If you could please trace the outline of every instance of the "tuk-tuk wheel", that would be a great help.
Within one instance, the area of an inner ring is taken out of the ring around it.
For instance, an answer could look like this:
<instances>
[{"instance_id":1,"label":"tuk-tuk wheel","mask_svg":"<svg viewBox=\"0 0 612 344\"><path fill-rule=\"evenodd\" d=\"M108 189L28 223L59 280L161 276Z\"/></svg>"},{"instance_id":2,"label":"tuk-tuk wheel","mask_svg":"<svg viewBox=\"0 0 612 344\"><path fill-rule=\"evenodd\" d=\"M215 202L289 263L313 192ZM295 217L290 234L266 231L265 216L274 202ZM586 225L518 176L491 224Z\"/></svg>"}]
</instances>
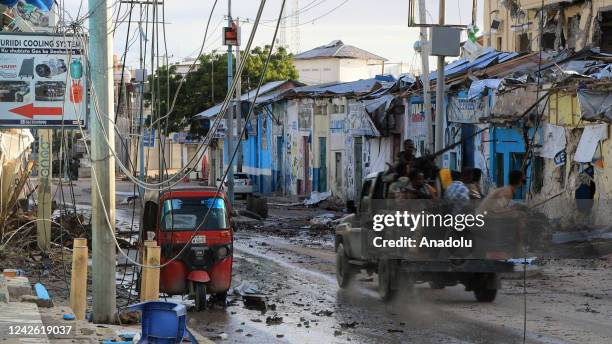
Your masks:
<instances>
[{"instance_id":1,"label":"tuk-tuk wheel","mask_svg":"<svg viewBox=\"0 0 612 344\"><path fill-rule=\"evenodd\" d=\"M196 311L202 311L206 309L206 305L207 301L206 298L206 285L205 283L195 282L194 284L195 296L195 305Z\"/></svg>"},{"instance_id":2,"label":"tuk-tuk wheel","mask_svg":"<svg viewBox=\"0 0 612 344\"><path fill-rule=\"evenodd\" d=\"M336 275L338 284L340 288L344 288L348 286L356 273L356 268L349 263L348 258L345 253L343 244L341 242L336 249Z\"/></svg>"},{"instance_id":3,"label":"tuk-tuk wheel","mask_svg":"<svg viewBox=\"0 0 612 344\"><path fill-rule=\"evenodd\" d=\"M395 267L394 262L387 259L380 259L378 266L378 291L379 295L383 301L390 301L394 297L396 292L396 288L394 288L394 279L397 278L397 270Z\"/></svg>"}]
</instances>

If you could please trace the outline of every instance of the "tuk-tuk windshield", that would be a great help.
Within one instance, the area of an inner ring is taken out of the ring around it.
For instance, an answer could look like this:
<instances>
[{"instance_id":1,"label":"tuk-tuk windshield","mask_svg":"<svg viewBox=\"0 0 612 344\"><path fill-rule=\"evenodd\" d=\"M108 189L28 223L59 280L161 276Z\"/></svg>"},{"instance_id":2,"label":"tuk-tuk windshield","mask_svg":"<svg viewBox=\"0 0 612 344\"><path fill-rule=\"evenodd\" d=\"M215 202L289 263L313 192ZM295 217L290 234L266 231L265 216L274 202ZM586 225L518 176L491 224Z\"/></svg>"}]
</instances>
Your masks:
<instances>
[{"instance_id":1,"label":"tuk-tuk windshield","mask_svg":"<svg viewBox=\"0 0 612 344\"><path fill-rule=\"evenodd\" d=\"M165 200L163 204L160 226L163 231L181 231L206 230L223 229L227 228L226 210L224 202L222 198L177 198Z\"/></svg>"}]
</instances>

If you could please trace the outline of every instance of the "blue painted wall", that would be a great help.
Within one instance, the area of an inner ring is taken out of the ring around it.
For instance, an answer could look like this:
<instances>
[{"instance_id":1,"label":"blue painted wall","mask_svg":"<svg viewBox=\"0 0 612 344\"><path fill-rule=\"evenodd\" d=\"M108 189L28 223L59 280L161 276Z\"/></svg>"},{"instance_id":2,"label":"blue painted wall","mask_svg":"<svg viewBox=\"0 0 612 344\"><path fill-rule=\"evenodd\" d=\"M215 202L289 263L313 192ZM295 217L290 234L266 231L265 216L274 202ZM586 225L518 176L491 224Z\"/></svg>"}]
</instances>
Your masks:
<instances>
[{"instance_id":1,"label":"blue painted wall","mask_svg":"<svg viewBox=\"0 0 612 344\"><path fill-rule=\"evenodd\" d=\"M500 186L508 184L508 174L513 170L519 170L521 167L526 148L522 128L506 128L492 127L491 129L491 169L494 181ZM526 186L515 193L515 199L524 199L526 195ZM530 185L531 171L530 165L525 172L527 181L525 185ZM532 136L533 130L529 129L528 136ZM502 175L498 172L503 170Z\"/></svg>"},{"instance_id":2,"label":"blue painted wall","mask_svg":"<svg viewBox=\"0 0 612 344\"><path fill-rule=\"evenodd\" d=\"M243 141L243 172L247 173L253 183L253 191L265 194L269 194L275 190L272 169L272 159L274 143L272 141L272 121L265 109L261 109L257 114L256 121L252 121L256 126L248 136L248 139Z\"/></svg>"}]
</instances>

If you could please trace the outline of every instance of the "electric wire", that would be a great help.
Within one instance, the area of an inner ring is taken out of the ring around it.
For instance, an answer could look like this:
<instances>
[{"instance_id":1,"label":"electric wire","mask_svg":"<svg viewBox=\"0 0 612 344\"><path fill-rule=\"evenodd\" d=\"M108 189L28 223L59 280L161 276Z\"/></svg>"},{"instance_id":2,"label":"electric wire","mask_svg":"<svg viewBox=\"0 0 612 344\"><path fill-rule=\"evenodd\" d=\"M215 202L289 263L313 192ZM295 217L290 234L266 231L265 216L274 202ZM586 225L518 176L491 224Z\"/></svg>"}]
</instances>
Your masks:
<instances>
[{"instance_id":1,"label":"electric wire","mask_svg":"<svg viewBox=\"0 0 612 344\"><path fill-rule=\"evenodd\" d=\"M187 72L183 74L179 83L176 91L174 95L172 103L165 116L163 117L169 117L173 113L179 93L181 89L185 79L187 76L193 69L197 61L201 58L204 48L208 34L208 31L214 10L216 7L218 0L215 0L212 7L211 14L208 19L207 22L203 40L197 57L188 68ZM151 125L152 126L157 122L165 118L161 118L156 119Z\"/></svg>"},{"instance_id":2,"label":"electric wire","mask_svg":"<svg viewBox=\"0 0 612 344\"><path fill-rule=\"evenodd\" d=\"M166 266L176 260L189 245L189 244L184 245L180 251L173 257L162 264L158 265L148 265L142 264L134 260L125 253L118 243L116 235L108 217L108 212L103 201L101 204L109 230L118 251L129 261L137 266L148 268L160 268ZM263 82L268 67L272 52L272 49L270 49L260 80L256 96L258 96L259 90ZM234 78L232 86L228 92L224 104L224 108L227 109L228 101L236 86L237 78ZM102 196L96 171L92 168L92 176L97 187L95 188L101 198ZM234 158L237 152L238 145L237 145L223 177L223 181L230 170ZM263 11L265 0L262 0L256 17L257 25ZM236 72L239 76L244 68L247 59L241 61ZM249 38L248 47L252 43L256 30L254 27ZM196 227L198 228L203 224L212 208L208 208L202 222ZM220 193L223 183L220 183L213 198L216 198ZM95 88L92 86L92 97L95 104ZM188 241L189 243L200 230L196 230ZM246 129L246 121L240 136L242 137ZM251 106L247 118L250 117L254 106ZM89 155L89 147L85 143L85 147ZM274 36L275 38L278 30L278 25ZM253 103L255 104L257 98L255 96ZM274 47L274 42L272 42L271 47ZM99 109L93 112L99 113ZM283 0L283 7L285 1ZM83 131L81 127L78 128ZM101 118L97 119L101 121Z\"/></svg>"},{"instance_id":3,"label":"electric wire","mask_svg":"<svg viewBox=\"0 0 612 344\"><path fill-rule=\"evenodd\" d=\"M327 16L331 14L350 1L351 0L345 0L340 3L326 12L320 15L303 22L296 25L287 25L282 27L285 28L294 28L303 26L309 24L314 24L314 22ZM270 27L272 26L261 24L264 26Z\"/></svg>"},{"instance_id":4,"label":"electric wire","mask_svg":"<svg viewBox=\"0 0 612 344\"><path fill-rule=\"evenodd\" d=\"M217 128L221 120L220 116L217 116L208 134L204 139L203 143L198 148L197 152L187 164L187 166L183 168L171 177L170 179L177 177L169 186L164 187L163 184L171 182L167 181L154 183L143 183L126 172L128 170L118 158L117 160L117 155L113 147L109 145L106 136L104 138L110 147L111 152L115 157L118 165L128 178L139 185L144 189L151 190L161 191L178 184L184 176L180 175L186 171L191 170L191 165L194 161L198 161L205 153L209 143ZM226 111L229 104L230 96L233 92L236 86L236 81L233 82L231 91L222 105L220 113L224 113ZM246 47L246 51L250 51L250 47L252 43L253 37L257 27L254 27L254 30L250 36ZM92 100L95 106L97 106L97 98L94 92L92 92ZM239 73L242 73L242 69L244 68L244 64L241 63ZM100 117L99 111L95 111L95 116ZM245 60L248 60L249 55L248 54ZM156 187L161 185L161 188Z\"/></svg>"},{"instance_id":5,"label":"electric wire","mask_svg":"<svg viewBox=\"0 0 612 344\"><path fill-rule=\"evenodd\" d=\"M115 157L117 161L117 164L120 168L131 180L135 182L143 188L150 190L157 190L159 191L164 189L162 188L157 188L153 186L161 185L168 182L152 183L143 183L139 180L131 177L130 174L124 164L119 160L117 155L113 147L110 147L112 153ZM187 169L183 169L170 179L171 179L178 175L177 181L172 185L177 185L181 177L180 173L181 173ZM94 104L98 100L95 98L95 94L93 94ZM187 166L189 170L191 162L195 159L192 159ZM82 36L80 40L84 43ZM107 142L107 146L109 141L105 138ZM96 113L97 117L100 115Z\"/></svg>"}]
</instances>

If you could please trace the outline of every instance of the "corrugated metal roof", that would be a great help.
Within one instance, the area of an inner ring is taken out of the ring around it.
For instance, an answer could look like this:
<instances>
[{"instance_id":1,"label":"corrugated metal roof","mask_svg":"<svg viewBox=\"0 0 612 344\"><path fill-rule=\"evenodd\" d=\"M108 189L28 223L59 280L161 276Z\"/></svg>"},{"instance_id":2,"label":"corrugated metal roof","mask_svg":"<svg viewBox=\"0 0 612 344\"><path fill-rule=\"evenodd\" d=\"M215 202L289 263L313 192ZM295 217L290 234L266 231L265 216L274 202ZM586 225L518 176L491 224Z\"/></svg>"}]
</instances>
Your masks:
<instances>
[{"instance_id":1,"label":"corrugated metal roof","mask_svg":"<svg viewBox=\"0 0 612 344\"><path fill-rule=\"evenodd\" d=\"M276 81L269 82L261 86L258 98L256 103L260 103L262 98L263 97L288 82L292 82L289 80L282 80ZM209 118L214 116L218 114L221 109L222 103L220 103L206 110L195 115L195 118ZM252 89L241 95L241 101L250 100L255 97L256 89Z\"/></svg>"},{"instance_id":2,"label":"corrugated metal roof","mask_svg":"<svg viewBox=\"0 0 612 344\"><path fill-rule=\"evenodd\" d=\"M509 61L520 54L516 52L503 52L497 51L491 48L487 48L482 54L472 61L466 58L459 59L452 62L445 66L444 71L447 78L470 71L476 71L502 62ZM437 72L435 71L430 73L430 80L436 80Z\"/></svg>"},{"instance_id":3,"label":"corrugated metal roof","mask_svg":"<svg viewBox=\"0 0 612 344\"><path fill-rule=\"evenodd\" d=\"M383 61L387 61L387 59L351 45L346 45L340 40L335 40L326 45L321 46L295 55L293 58L297 60L304 59L327 58L341 58L364 59L369 59Z\"/></svg>"},{"instance_id":4,"label":"corrugated metal roof","mask_svg":"<svg viewBox=\"0 0 612 344\"><path fill-rule=\"evenodd\" d=\"M374 78L370 79L363 79L351 82L331 83L317 85L298 87L291 90L290 93L298 96L303 95L316 95L333 94L354 95L365 94L376 90L382 87L388 86L389 83L383 82Z\"/></svg>"}]
</instances>

